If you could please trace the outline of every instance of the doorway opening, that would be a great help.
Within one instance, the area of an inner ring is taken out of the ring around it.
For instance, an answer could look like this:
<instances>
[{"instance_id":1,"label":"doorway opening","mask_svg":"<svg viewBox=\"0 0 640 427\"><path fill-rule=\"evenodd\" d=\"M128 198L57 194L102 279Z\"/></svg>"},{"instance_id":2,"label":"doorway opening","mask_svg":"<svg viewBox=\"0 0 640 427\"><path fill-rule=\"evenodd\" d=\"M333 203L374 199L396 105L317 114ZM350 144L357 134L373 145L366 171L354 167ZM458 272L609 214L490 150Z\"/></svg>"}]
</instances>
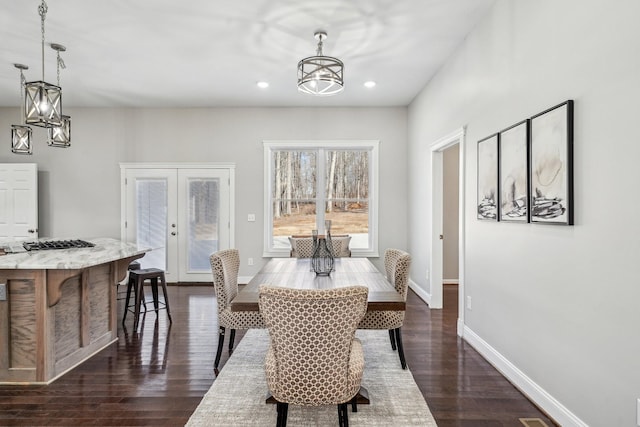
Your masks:
<instances>
[{"instance_id":1,"label":"doorway opening","mask_svg":"<svg viewBox=\"0 0 640 427\"><path fill-rule=\"evenodd\" d=\"M458 300L458 335L462 334L464 322L464 244L465 240L464 235L464 178L465 128L461 128L438 140L431 145L431 161L432 181L431 201L432 211L431 220L430 281L430 308L443 308L443 279L451 279L444 276L444 250L443 239L447 238L444 229L445 203L444 199L445 187L445 151L454 146L458 146L458 220L457 228L458 234L457 238Z\"/></svg>"}]
</instances>

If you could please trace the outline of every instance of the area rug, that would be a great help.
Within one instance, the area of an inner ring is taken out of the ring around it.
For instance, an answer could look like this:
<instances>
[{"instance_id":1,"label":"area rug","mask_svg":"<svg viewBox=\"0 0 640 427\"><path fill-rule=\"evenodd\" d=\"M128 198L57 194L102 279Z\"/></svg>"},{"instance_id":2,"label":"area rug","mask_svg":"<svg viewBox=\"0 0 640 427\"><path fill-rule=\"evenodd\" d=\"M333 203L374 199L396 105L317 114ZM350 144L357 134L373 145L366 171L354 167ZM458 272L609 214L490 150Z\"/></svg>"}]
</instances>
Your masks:
<instances>
[{"instance_id":1,"label":"area rug","mask_svg":"<svg viewBox=\"0 0 640 427\"><path fill-rule=\"evenodd\" d=\"M264 370L264 359L269 340L267 330L250 330L245 335L187 423L187 427L210 426L276 426L276 405L265 403L267 388ZM358 405L358 412L349 412L349 426L395 426L399 427L416 426L428 427L437 425L409 369L402 371L397 353L391 349L388 331L360 330L356 334L362 341L365 354L365 369L362 384L369 391L370 405ZM289 405L287 425L291 427L302 426L338 426L337 406L333 405L320 407L306 407Z\"/></svg>"}]
</instances>

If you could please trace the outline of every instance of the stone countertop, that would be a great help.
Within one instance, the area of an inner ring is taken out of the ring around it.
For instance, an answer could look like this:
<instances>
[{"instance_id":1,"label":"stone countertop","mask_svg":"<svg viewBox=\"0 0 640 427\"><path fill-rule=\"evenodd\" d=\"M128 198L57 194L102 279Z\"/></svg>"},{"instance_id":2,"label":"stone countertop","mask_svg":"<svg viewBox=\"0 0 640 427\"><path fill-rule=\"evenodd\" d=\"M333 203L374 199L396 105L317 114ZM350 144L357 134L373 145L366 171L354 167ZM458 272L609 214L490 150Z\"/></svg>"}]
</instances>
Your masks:
<instances>
[{"instance_id":1,"label":"stone countertop","mask_svg":"<svg viewBox=\"0 0 640 427\"><path fill-rule=\"evenodd\" d=\"M145 253L150 248L138 248L136 244L109 238L88 238L83 240L94 243L95 247L83 248L37 250L0 256L0 269L81 269ZM49 240L66 240L64 239L39 239L44 241ZM4 246L1 241L0 246Z\"/></svg>"}]
</instances>

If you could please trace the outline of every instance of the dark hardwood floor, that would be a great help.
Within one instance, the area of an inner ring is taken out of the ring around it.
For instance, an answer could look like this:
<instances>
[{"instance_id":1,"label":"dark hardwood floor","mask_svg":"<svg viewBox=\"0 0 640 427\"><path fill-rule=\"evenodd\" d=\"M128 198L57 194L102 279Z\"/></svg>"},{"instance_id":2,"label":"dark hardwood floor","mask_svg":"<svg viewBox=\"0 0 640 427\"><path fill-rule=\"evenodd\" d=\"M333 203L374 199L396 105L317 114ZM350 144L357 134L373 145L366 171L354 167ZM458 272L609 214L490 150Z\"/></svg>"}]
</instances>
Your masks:
<instances>
[{"instance_id":1,"label":"dark hardwood floor","mask_svg":"<svg viewBox=\"0 0 640 427\"><path fill-rule=\"evenodd\" d=\"M539 418L551 427L556 425L508 381L471 346L457 336L458 300L457 285L444 285L444 302L442 310L430 310L426 304L411 291L407 300L407 312L402 330L404 347L408 365L439 427L467 426L472 427L491 427L524 426L519 418Z\"/></svg>"},{"instance_id":2,"label":"dark hardwood floor","mask_svg":"<svg viewBox=\"0 0 640 427\"><path fill-rule=\"evenodd\" d=\"M112 426L183 426L215 379L212 367L217 340L217 318L212 286L170 286L169 291L173 322L169 325L166 313L161 311L158 317L152 311L142 319L138 332L132 330L133 316L128 314L125 328L119 327L120 340L47 386L0 385L0 425L41 426L68 426L89 425ZM520 417L540 417L552 426L552 422L548 419L474 350L456 336L457 294L455 287L445 286L444 310L431 310L414 294L410 292L403 336L407 362L439 426L521 426ZM226 348L221 363L222 369L228 357ZM239 331L236 342L244 335Z\"/></svg>"}]
</instances>

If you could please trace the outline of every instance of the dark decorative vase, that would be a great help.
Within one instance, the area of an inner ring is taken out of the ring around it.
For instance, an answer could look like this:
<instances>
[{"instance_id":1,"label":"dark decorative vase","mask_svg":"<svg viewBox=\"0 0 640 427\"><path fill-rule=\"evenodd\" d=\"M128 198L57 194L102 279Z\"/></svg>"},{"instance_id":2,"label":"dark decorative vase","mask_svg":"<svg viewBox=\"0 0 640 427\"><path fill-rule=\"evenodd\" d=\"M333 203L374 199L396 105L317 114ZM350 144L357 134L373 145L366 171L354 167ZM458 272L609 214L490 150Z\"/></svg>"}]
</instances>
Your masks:
<instances>
[{"instance_id":1,"label":"dark decorative vase","mask_svg":"<svg viewBox=\"0 0 640 427\"><path fill-rule=\"evenodd\" d=\"M313 230L313 237L314 251L311 260L312 268L316 275L330 275L330 274L334 267L334 257L327 245L327 241L330 241L330 230L327 228L325 237L318 237L317 230Z\"/></svg>"}]
</instances>

